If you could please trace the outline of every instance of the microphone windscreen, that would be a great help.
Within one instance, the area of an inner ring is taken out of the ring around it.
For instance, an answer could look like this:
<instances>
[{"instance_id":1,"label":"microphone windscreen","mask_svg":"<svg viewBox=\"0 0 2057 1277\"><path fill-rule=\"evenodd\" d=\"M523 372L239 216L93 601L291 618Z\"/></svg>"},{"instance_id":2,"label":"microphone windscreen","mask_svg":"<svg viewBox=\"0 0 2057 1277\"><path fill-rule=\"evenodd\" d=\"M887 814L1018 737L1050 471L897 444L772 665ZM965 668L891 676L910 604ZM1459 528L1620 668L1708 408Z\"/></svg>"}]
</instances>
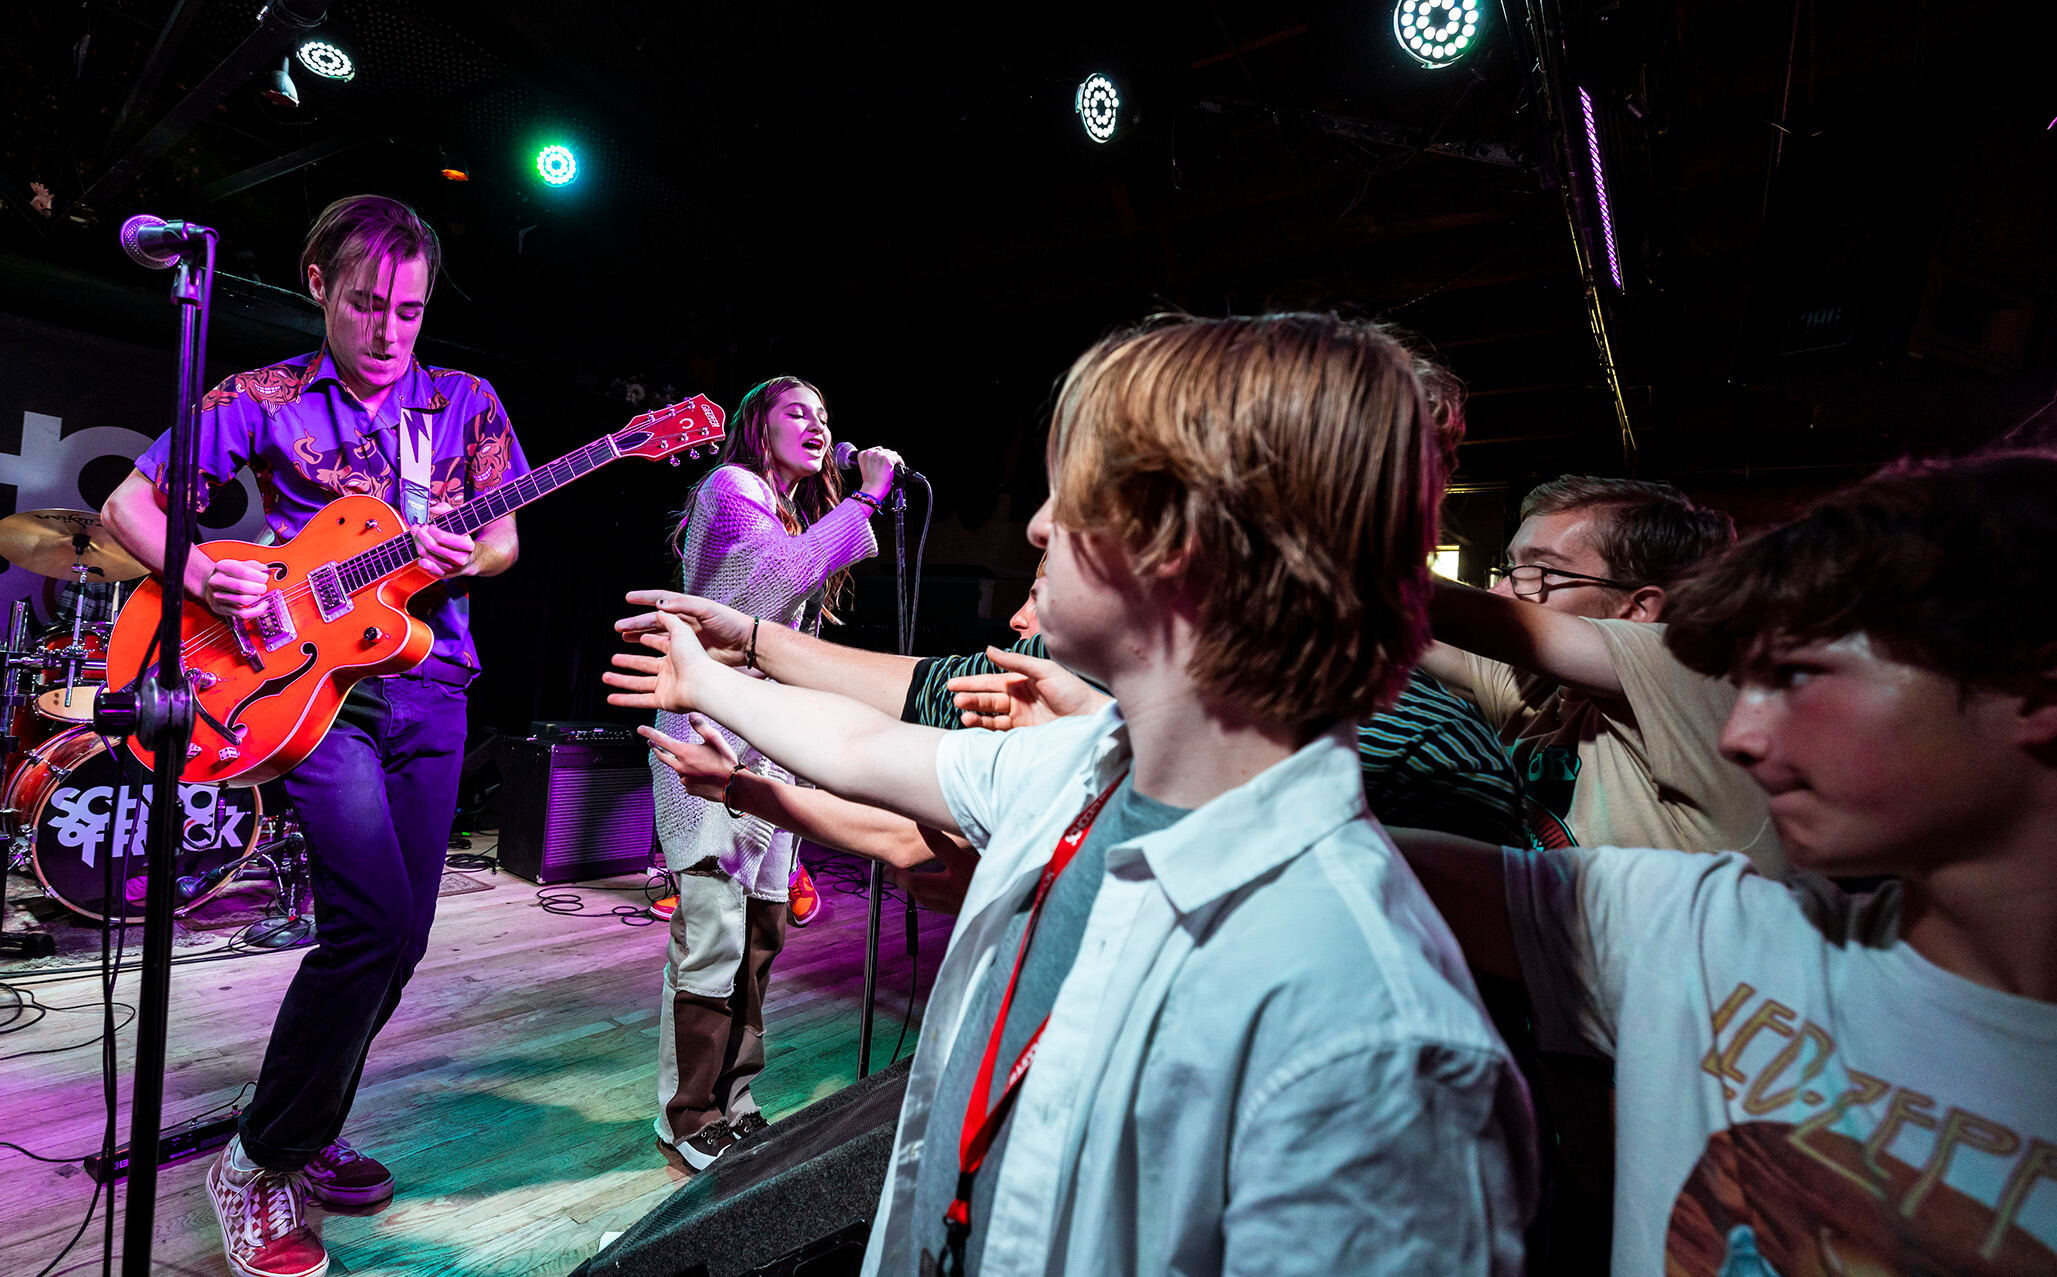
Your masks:
<instances>
[{"instance_id":1,"label":"microphone windscreen","mask_svg":"<svg viewBox=\"0 0 2057 1277\"><path fill-rule=\"evenodd\" d=\"M126 220L120 231L120 242L126 254L137 264L153 269L166 269L177 262L179 255L175 252L168 255L144 242L146 237L154 237L154 233L169 225L164 219L148 214L137 214Z\"/></svg>"},{"instance_id":2,"label":"microphone windscreen","mask_svg":"<svg viewBox=\"0 0 2057 1277\"><path fill-rule=\"evenodd\" d=\"M850 469L856 467L857 449L849 441L842 441L835 444L832 451L833 464L840 469Z\"/></svg>"}]
</instances>

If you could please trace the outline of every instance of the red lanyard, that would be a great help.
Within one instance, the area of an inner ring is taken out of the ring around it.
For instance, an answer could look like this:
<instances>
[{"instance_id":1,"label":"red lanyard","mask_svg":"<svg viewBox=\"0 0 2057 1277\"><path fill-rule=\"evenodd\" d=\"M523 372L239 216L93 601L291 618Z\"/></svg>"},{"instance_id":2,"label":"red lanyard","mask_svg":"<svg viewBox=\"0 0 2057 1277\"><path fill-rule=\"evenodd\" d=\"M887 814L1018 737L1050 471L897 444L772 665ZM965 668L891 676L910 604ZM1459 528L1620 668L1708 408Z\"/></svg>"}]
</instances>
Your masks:
<instances>
[{"instance_id":1,"label":"red lanyard","mask_svg":"<svg viewBox=\"0 0 2057 1277\"><path fill-rule=\"evenodd\" d=\"M1000 1102L989 1106L990 1090L1011 1003L1040 914L1055 881L1073 859L1109 798L1126 778L1126 773L1085 807L1068 827L1041 873L1011 973L989 1036L967 1105L960 1136L960 1174L955 1197L944 1218L955 1249L970 1226L970 1193L976 1176L1029 1069L1048 1016L1039 1024L1008 1072Z\"/></svg>"}]
</instances>

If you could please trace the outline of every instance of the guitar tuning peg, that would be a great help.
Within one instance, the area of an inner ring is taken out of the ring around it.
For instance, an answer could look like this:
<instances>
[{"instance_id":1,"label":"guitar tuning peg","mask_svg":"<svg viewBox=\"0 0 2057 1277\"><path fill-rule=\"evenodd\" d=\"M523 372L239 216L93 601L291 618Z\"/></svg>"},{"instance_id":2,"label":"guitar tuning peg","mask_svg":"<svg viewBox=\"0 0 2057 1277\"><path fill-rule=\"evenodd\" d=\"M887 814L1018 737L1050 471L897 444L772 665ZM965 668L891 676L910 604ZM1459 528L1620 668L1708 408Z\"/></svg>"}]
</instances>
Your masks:
<instances>
[{"instance_id":1,"label":"guitar tuning peg","mask_svg":"<svg viewBox=\"0 0 2057 1277\"><path fill-rule=\"evenodd\" d=\"M678 467L681 463L679 458L675 455L669 458L668 464L674 467Z\"/></svg>"}]
</instances>

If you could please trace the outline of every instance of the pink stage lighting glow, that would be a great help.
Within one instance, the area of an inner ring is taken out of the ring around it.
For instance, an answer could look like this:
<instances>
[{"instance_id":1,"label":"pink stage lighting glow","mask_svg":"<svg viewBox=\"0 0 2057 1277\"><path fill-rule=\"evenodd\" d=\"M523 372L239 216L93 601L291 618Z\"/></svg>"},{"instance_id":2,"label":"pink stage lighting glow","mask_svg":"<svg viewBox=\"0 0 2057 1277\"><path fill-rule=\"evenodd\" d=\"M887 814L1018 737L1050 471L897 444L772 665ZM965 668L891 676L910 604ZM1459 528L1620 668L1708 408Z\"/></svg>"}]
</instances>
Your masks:
<instances>
[{"instance_id":1,"label":"pink stage lighting glow","mask_svg":"<svg viewBox=\"0 0 2057 1277\"><path fill-rule=\"evenodd\" d=\"M1588 144L1593 179L1597 197L1610 275L1617 290L1623 289L1623 280L1602 159L1594 106L1589 93L1582 87L1579 92Z\"/></svg>"}]
</instances>

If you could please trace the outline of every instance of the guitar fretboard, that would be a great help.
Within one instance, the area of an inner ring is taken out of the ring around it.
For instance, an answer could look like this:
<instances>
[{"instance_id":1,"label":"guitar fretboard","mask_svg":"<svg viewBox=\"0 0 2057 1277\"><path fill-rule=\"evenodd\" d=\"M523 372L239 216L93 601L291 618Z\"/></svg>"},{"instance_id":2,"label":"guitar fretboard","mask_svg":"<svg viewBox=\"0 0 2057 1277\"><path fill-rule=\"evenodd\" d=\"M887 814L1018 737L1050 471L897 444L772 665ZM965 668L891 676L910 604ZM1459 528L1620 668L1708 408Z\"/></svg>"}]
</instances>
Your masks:
<instances>
[{"instance_id":1,"label":"guitar fretboard","mask_svg":"<svg viewBox=\"0 0 2057 1277\"><path fill-rule=\"evenodd\" d=\"M461 535L472 535L494 521L617 458L609 437L603 437L538 469L504 483L432 521L435 527ZM345 589L353 594L420 557L411 533L390 539L343 562L339 568Z\"/></svg>"}]
</instances>

